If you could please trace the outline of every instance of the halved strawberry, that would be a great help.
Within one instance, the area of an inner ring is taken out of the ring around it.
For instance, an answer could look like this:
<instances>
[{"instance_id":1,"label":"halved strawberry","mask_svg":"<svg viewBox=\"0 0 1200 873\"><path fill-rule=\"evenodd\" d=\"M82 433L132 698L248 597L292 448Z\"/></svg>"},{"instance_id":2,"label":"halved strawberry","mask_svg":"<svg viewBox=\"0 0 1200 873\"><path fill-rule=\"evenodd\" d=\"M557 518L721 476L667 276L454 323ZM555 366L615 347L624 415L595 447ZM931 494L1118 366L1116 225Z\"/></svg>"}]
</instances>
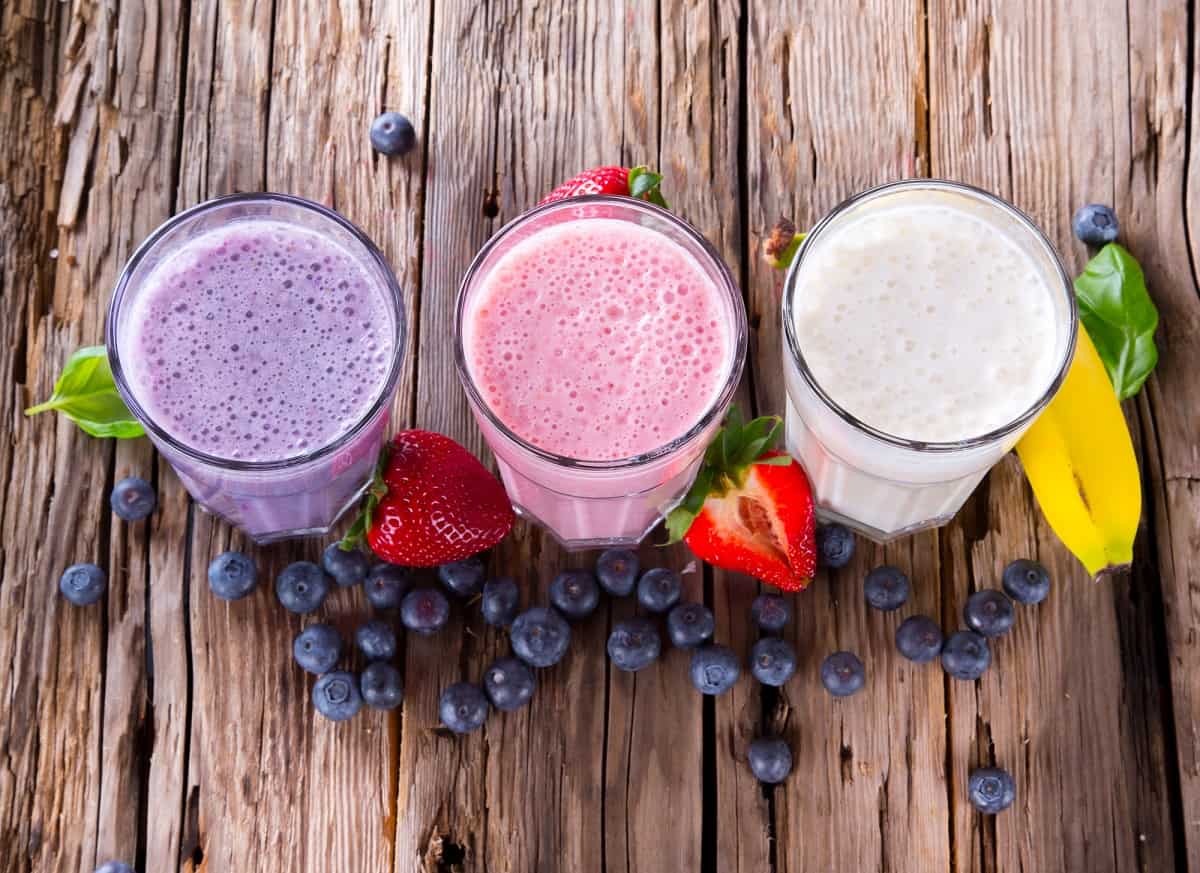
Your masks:
<instances>
[{"instance_id":1,"label":"halved strawberry","mask_svg":"<svg viewBox=\"0 0 1200 873\"><path fill-rule=\"evenodd\" d=\"M735 406L706 452L704 464L683 503L668 515L669 543L683 539L698 557L717 567L745 573L786 591L798 591L808 586L816 569L815 518L810 485L800 464L783 452L767 450L777 436L782 421L777 417L762 417L745 424Z\"/></svg>"},{"instance_id":2,"label":"halved strawberry","mask_svg":"<svg viewBox=\"0 0 1200 873\"><path fill-rule=\"evenodd\" d=\"M344 549L353 549L365 541L376 555L387 562L413 567L430 567L470 557L495 545L510 531L515 516L503 485L467 450L447 436L424 430L408 430L397 434L385 451L360 515L341 543Z\"/></svg>"},{"instance_id":3,"label":"halved strawberry","mask_svg":"<svg viewBox=\"0 0 1200 873\"><path fill-rule=\"evenodd\" d=\"M559 185L536 205L540 205L576 196L602 194L629 196L647 200L663 208L668 208L659 188L663 177L644 166L629 168L617 166L603 166L586 170Z\"/></svg>"}]
</instances>

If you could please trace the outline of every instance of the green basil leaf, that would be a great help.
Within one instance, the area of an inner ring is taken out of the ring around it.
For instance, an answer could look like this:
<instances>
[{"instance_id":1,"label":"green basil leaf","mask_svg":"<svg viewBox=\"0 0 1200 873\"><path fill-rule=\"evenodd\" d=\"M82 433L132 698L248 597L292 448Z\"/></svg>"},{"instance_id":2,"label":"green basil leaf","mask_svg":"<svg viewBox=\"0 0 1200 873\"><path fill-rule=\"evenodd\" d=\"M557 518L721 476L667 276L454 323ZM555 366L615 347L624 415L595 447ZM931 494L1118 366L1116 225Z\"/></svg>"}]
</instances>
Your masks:
<instances>
[{"instance_id":1,"label":"green basil leaf","mask_svg":"<svg viewBox=\"0 0 1200 873\"><path fill-rule=\"evenodd\" d=\"M1158 323L1158 312L1148 293L1141 267L1135 258L1119 244L1109 242L1092 258L1074 284L1079 305L1080 320L1100 355L1119 399L1124 400L1136 394L1156 364L1158 355L1153 336Z\"/></svg>"},{"instance_id":2,"label":"green basil leaf","mask_svg":"<svg viewBox=\"0 0 1200 873\"><path fill-rule=\"evenodd\" d=\"M145 435L143 427L131 414L117 391L109 364L106 349L102 346L80 348L68 360L49 400L25 410L27 417L51 410L64 414L91 436L109 438L133 438Z\"/></svg>"}]
</instances>

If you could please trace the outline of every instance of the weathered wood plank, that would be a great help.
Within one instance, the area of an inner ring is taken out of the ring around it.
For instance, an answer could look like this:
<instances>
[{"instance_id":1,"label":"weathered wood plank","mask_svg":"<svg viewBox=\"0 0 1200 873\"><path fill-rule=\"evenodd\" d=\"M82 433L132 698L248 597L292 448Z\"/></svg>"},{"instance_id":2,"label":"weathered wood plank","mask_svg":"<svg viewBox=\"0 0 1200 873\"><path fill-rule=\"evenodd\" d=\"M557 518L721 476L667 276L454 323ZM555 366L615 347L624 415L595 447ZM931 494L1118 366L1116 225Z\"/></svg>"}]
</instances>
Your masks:
<instances>
[{"instance_id":1,"label":"weathered wood plank","mask_svg":"<svg viewBox=\"0 0 1200 873\"><path fill-rule=\"evenodd\" d=\"M821 574L809 591L795 598L797 621L790 633L800 655L797 677L784 689L772 718L793 744L796 774L774 793L777 870L861 869L916 870L949 869L950 853L944 780L943 678L936 668L918 669L894 654L894 629L904 615L921 612L937 617L942 599L936 534L923 534L881 550L860 539L858 553L847 569ZM810 4L798 12L787 4L751 7L748 25L748 173L750 193L751 321L759 326L754 353L758 412L782 413L784 406L779 305L781 281L758 256L762 239L778 215L793 217L801 226L813 223L849 193L927 168L925 124L925 54L922 4L914 2L864 10L833 3ZM886 562L898 564L914 579L914 596L903 615L873 613L864 606L860 583L868 568ZM834 700L820 687L819 666L824 657L840 648L856 651L868 669L868 689L852 699Z\"/></svg>"},{"instance_id":2,"label":"weathered wood plank","mask_svg":"<svg viewBox=\"0 0 1200 873\"><path fill-rule=\"evenodd\" d=\"M1200 386L1194 376L1200 369L1200 279L1196 270L1200 251L1192 222L1200 202L1200 131L1194 123L1198 95L1195 5L1165 0L1159 4L1129 5L1130 71L1129 139L1117 164L1129 163L1130 173L1114 173L1115 197L1125 231L1145 270L1147 281L1162 316L1157 336L1160 364L1136 403L1143 440L1147 495L1146 506L1152 535L1145 547L1156 556L1157 578L1134 579L1128 598L1153 613L1159 608L1155 580L1160 587L1170 693L1163 689L1173 714L1173 731L1168 730L1169 786L1179 779L1181 806L1174 819L1183 852L1174 859L1181 868L1200 871L1200 657L1196 629L1200 624L1200 599L1195 588L1200 575L1200 458L1197 448L1197 424L1200 419Z\"/></svg>"},{"instance_id":3,"label":"weathered wood plank","mask_svg":"<svg viewBox=\"0 0 1200 873\"><path fill-rule=\"evenodd\" d=\"M969 511L947 530L942 548L948 594L946 621L956 617L969 591L996 586L1003 566L1015 557L1035 556L1049 567L1056 586L1050 599L1035 610L1021 609L1016 630L993 647L995 667L975 686L951 683L949 768L955 863L959 869L1168 869L1174 862L1172 823L1166 794L1161 701L1155 660L1156 604L1125 582L1095 586L1044 524L1014 458L996 468ZM1155 50L1156 33L1131 42L1124 5L982 3L930 10L932 165L935 172L995 190L1029 212L1058 245L1072 267L1080 266L1085 254L1070 233L1070 216L1079 203L1114 200L1122 217L1136 219L1151 195L1136 164L1127 171L1145 118L1126 95L1158 91L1153 75L1139 70L1137 57ZM969 768L994 762L1009 768L1018 782L1018 804L993 823L973 813L965 799ZM1126 241L1141 256L1143 236L1126 224ZM1101 26L1080 29L1078 23L1084 12ZM1124 191L1127 172L1132 173L1134 191Z\"/></svg>"},{"instance_id":4,"label":"weathered wood plank","mask_svg":"<svg viewBox=\"0 0 1200 873\"><path fill-rule=\"evenodd\" d=\"M423 253L417 334L412 353L418 356L413 424L448 434L478 452L481 441L470 421L453 368L453 302L458 282L473 254L489 234L489 221L482 208L486 195L494 186L492 171L495 145L499 26L491 19L499 12L494 8L470 8L455 3L433 9L428 115L420 129L426 143L427 184L421 241ZM485 812L486 741L481 731L461 741L439 727L438 700L444 687L463 678L464 653L477 639L467 634L459 607L445 630L431 638L408 637L404 651L406 695L396 770L395 872L453 869L453 862L473 870L487 850ZM419 584L436 585L436 580L426 573ZM475 682L480 677L474 671L465 677Z\"/></svg>"},{"instance_id":5,"label":"weathered wood plank","mask_svg":"<svg viewBox=\"0 0 1200 873\"><path fill-rule=\"evenodd\" d=\"M358 225L387 255L407 295L407 321L413 324L417 294L423 188L423 153L419 150L395 161L374 154L366 134L372 119L385 108L402 110L419 128L423 125L429 6L425 3L363 5L348 3L332 7L328 16L313 15L310 3L279 0L276 7L267 163L267 188L298 194L333 206ZM306 765L311 789L303 799L304 859L322 858L335 868L385 870L393 862L392 732L399 729L400 715L365 710L351 724L336 725L316 715L307 699L311 682L303 682L301 695L303 718L311 743ZM361 590L335 592L325 610L336 617L346 639L371 611ZM412 406L411 387L418 345L410 341L404 378L393 407L393 420L402 427ZM277 653L296 677L303 674L290 662L290 645ZM287 753L281 750L282 772L286 772Z\"/></svg>"},{"instance_id":6,"label":"weathered wood plank","mask_svg":"<svg viewBox=\"0 0 1200 873\"><path fill-rule=\"evenodd\" d=\"M65 420L18 421L19 411L35 394L44 396L72 346L99 342L108 292L126 256L169 206L178 96L179 10L128 6L120 12L83 3L57 8L39 38L23 45L49 56L36 59L41 82L16 78L29 72L14 65L9 84L41 90L25 111L52 108L62 132L46 139L35 117L30 116L32 163L14 167L13 180L19 183L24 168L49 181L40 209L64 225L57 231L23 217L27 239L4 249L35 260L24 268L33 281L14 283L12 299L27 307L28 325L15 317L9 324L32 332L5 345L21 354L31 339L29 394L17 391L9 419L21 436L16 442L17 462L40 472L30 491L8 490L9 497L47 507L48 515L18 511L24 523L4 536L12 552L5 559L26 578L11 593L27 588L35 598L7 614L25 623L26 633L5 635L28 654L41 645L40 666L14 653L9 661L17 687L41 679L41 701L18 703L27 716L37 709L38 725L27 724L19 742L36 756L39 780L23 787L31 805L28 837L8 843L15 853L6 870L90 868L99 857L135 857L140 845L147 705L144 624L147 580L146 527L111 522L106 498L113 444L88 439ZM109 570L110 590L104 605L77 612L56 596L54 582L63 565L81 560L97 560ZM152 477L153 455L148 445L121 446L115 472ZM48 301L40 273L56 268L54 296ZM169 65L162 73L152 69L159 52ZM19 756L10 773L21 773L29 762ZM23 202L37 206L29 191L16 191ZM65 52L61 75L53 51ZM46 255L55 245L62 253L56 262ZM45 467L32 458L48 448ZM44 549L45 530L57 532ZM60 75L62 98L53 102Z\"/></svg>"},{"instance_id":7,"label":"weathered wood plank","mask_svg":"<svg viewBox=\"0 0 1200 873\"><path fill-rule=\"evenodd\" d=\"M393 786L390 759L399 716L366 711L351 724L335 725L316 716L309 701L311 682L291 661L291 640L306 622L282 612L271 591L274 577L289 560L317 558L318 543L253 549L221 523L197 513L193 526L190 581L191 657L195 688L187 802L184 809L184 868L203 862L207 869L299 868L316 857L345 868L384 869L392 865ZM361 227L382 248L404 286L413 290L418 282L423 155L387 162L372 153L365 134L373 117L385 107L402 109L419 125L423 124L428 6L337 7L327 16L314 16L306 6L282 1L274 5L237 6L194 21L191 44L212 49L192 52L184 135L185 174L180 186L184 205L234 190L282 190L332 205ZM258 559L261 590L244 602L225 604L210 596L203 576L211 557L229 547L246 548ZM332 621L348 640L368 609L361 591L335 591L316 619ZM415 357L409 352L407 371L392 411L395 422L407 420ZM412 327L415 290L407 313ZM262 665L247 675L246 664Z\"/></svg>"}]
</instances>

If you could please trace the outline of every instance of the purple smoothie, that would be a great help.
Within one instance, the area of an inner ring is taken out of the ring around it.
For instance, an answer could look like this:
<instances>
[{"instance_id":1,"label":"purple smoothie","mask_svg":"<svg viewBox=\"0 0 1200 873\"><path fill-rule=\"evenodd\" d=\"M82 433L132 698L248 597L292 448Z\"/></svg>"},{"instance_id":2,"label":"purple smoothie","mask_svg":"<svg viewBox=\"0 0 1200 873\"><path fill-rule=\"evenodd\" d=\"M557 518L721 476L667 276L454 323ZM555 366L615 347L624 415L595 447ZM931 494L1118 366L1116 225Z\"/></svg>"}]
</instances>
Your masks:
<instances>
[{"instance_id":1,"label":"purple smoothie","mask_svg":"<svg viewBox=\"0 0 1200 873\"><path fill-rule=\"evenodd\" d=\"M132 366L126 366L132 388L145 411L181 443L216 457L250 461L275 461L299 456L330 444L357 424L378 396L387 379L394 351L388 301L361 265L339 245L307 229L270 221L235 223L200 235L150 275L133 311Z\"/></svg>"},{"instance_id":2,"label":"purple smoothie","mask_svg":"<svg viewBox=\"0 0 1200 873\"><path fill-rule=\"evenodd\" d=\"M318 205L278 195L241 195L204 204L167 222L133 257L118 285L109 316L109 354L122 396L200 505L232 521L260 541L325 532L354 501L369 479L380 448L399 371L398 358L404 337L400 292L382 256L351 224Z\"/></svg>"}]
</instances>

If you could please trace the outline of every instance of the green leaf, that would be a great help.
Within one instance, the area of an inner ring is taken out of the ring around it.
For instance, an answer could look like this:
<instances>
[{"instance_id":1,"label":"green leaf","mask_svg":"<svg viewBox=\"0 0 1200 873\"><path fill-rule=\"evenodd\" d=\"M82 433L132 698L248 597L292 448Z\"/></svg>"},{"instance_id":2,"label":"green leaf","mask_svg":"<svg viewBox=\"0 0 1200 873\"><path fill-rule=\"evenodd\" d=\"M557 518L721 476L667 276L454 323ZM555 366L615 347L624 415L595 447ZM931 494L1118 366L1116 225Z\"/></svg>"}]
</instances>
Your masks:
<instances>
[{"instance_id":1,"label":"green leaf","mask_svg":"<svg viewBox=\"0 0 1200 873\"><path fill-rule=\"evenodd\" d=\"M670 208L662 195L659 186L663 179L662 175L654 172L643 166L630 168L627 180L631 196L644 199L664 209Z\"/></svg>"},{"instance_id":2,"label":"green leaf","mask_svg":"<svg viewBox=\"0 0 1200 873\"><path fill-rule=\"evenodd\" d=\"M788 466L793 462L793 458L789 455L785 454L770 457L757 459L754 464L759 465L782 466Z\"/></svg>"},{"instance_id":3,"label":"green leaf","mask_svg":"<svg viewBox=\"0 0 1200 873\"><path fill-rule=\"evenodd\" d=\"M696 513L689 512L681 506L671 511L666 518L666 527L669 538L660 545L667 546L676 543L682 540L696 518Z\"/></svg>"},{"instance_id":4,"label":"green leaf","mask_svg":"<svg viewBox=\"0 0 1200 873\"><path fill-rule=\"evenodd\" d=\"M68 359L49 399L24 411L29 416L52 410L64 414L90 435L105 438L133 438L145 435L143 427L131 414L117 391L109 363L106 350L102 345L80 348Z\"/></svg>"},{"instance_id":5,"label":"green leaf","mask_svg":"<svg viewBox=\"0 0 1200 873\"><path fill-rule=\"evenodd\" d=\"M1156 364L1158 355L1153 336L1158 323L1158 312L1148 293L1141 267L1135 258L1118 243L1108 243L1092 258L1074 284L1079 305L1081 323L1096 347L1119 399L1124 400L1136 394Z\"/></svg>"},{"instance_id":6,"label":"green leaf","mask_svg":"<svg viewBox=\"0 0 1200 873\"><path fill-rule=\"evenodd\" d=\"M371 483L363 499L363 503L359 513L339 544L340 550L351 551L361 547L371 552L367 536L373 522L374 513L382 499L387 495L388 491L384 476L390 457L390 445L385 443L381 450Z\"/></svg>"}]
</instances>

